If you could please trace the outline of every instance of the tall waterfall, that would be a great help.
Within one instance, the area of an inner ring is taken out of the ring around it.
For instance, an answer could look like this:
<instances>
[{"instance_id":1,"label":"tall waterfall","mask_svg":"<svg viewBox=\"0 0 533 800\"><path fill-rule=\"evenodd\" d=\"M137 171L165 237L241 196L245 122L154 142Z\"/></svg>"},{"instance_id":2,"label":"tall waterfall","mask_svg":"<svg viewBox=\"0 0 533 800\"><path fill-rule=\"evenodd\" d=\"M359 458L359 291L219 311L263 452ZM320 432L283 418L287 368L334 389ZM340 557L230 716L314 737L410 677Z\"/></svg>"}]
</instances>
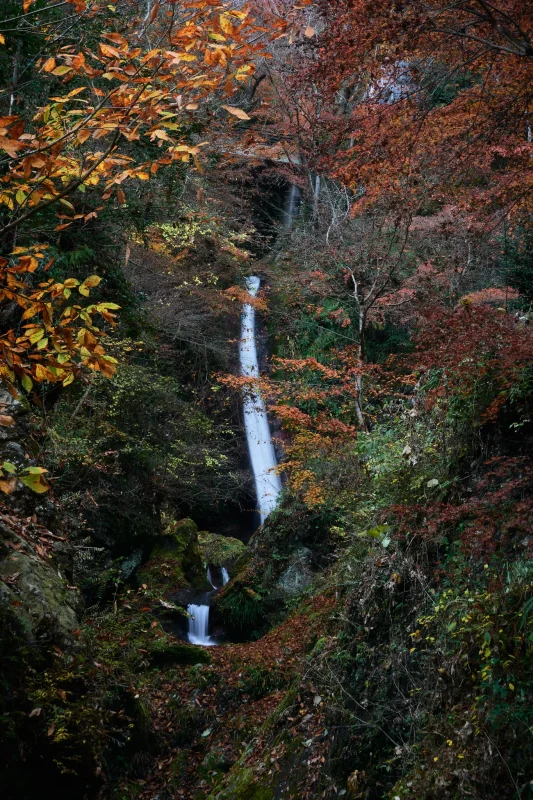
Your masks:
<instances>
[{"instance_id":1,"label":"tall waterfall","mask_svg":"<svg viewBox=\"0 0 533 800\"><path fill-rule=\"evenodd\" d=\"M253 473L255 481L258 507L262 524L268 516L277 506L282 488L280 478L276 471L277 462L272 442L265 404L260 392L246 389L243 397L245 428ZM240 358L241 374L246 377L259 378L259 372L255 333L255 310L251 304L246 303L243 307L240 349ZM260 284L260 278L255 276L247 277L246 285L251 296L256 297Z\"/></svg>"},{"instance_id":2,"label":"tall waterfall","mask_svg":"<svg viewBox=\"0 0 533 800\"><path fill-rule=\"evenodd\" d=\"M285 231L289 231L292 229L294 220L298 215L300 207L301 193L299 187L294 184L291 184L288 191L283 210L282 221L282 226Z\"/></svg>"}]
</instances>

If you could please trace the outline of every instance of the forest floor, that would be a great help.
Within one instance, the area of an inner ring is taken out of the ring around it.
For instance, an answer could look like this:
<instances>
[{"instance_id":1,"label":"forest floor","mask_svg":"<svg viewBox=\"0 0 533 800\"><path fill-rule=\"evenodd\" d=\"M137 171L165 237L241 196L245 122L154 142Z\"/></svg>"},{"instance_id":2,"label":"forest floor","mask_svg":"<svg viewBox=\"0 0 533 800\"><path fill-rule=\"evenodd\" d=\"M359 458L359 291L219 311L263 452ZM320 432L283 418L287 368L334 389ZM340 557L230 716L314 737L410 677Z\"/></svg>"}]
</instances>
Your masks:
<instances>
[{"instance_id":1,"label":"forest floor","mask_svg":"<svg viewBox=\"0 0 533 800\"><path fill-rule=\"evenodd\" d=\"M211 663L158 671L143 689L145 703L151 710L151 726L157 739L156 753L144 757L137 771L138 797L143 799L172 796L192 800L207 797L229 769L239 761L255 774L254 782L260 782L262 773L282 770L278 763L286 754L291 742L283 740L272 746L281 722L295 741L320 739L325 731L323 703L310 684L306 692L299 688L291 693L291 685L301 688L307 654L323 634L335 604L333 597L319 595L277 627L256 642L229 643L209 648ZM313 749L313 760L324 762L326 739L322 749ZM268 763L261 759L268 745Z\"/></svg>"}]
</instances>

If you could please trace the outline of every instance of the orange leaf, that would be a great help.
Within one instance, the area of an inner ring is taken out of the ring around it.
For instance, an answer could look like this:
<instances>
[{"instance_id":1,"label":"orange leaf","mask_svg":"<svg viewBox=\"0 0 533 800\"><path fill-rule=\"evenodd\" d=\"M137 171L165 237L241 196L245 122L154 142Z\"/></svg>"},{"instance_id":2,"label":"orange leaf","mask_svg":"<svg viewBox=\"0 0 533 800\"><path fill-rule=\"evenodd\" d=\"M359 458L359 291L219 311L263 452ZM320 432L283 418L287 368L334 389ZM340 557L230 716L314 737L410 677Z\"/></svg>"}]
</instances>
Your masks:
<instances>
[{"instance_id":1,"label":"orange leaf","mask_svg":"<svg viewBox=\"0 0 533 800\"><path fill-rule=\"evenodd\" d=\"M17 478L12 477L6 480L0 480L0 490L5 494L11 494L15 491L18 482Z\"/></svg>"}]
</instances>

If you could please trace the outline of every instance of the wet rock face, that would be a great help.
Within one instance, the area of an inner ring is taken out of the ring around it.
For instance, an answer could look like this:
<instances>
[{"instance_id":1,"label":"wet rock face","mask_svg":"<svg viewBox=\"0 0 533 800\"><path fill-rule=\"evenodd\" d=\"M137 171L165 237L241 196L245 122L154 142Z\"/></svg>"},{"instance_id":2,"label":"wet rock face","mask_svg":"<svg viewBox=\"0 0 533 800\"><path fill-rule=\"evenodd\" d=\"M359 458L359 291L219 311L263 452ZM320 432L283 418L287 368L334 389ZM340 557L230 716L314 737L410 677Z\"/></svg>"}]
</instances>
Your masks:
<instances>
[{"instance_id":1,"label":"wet rock face","mask_svg":"<svg viewBox=\"0 0 533 800\"><path fill-rule=\"evenodd\" d=\"M278 580L277 587L289 596L293 596L297 595L310 585L313 579L313 573L311 566L313 555L311 549L302 547L294 552L289 565L281 575Z\"/></svg>"}]
</instances>

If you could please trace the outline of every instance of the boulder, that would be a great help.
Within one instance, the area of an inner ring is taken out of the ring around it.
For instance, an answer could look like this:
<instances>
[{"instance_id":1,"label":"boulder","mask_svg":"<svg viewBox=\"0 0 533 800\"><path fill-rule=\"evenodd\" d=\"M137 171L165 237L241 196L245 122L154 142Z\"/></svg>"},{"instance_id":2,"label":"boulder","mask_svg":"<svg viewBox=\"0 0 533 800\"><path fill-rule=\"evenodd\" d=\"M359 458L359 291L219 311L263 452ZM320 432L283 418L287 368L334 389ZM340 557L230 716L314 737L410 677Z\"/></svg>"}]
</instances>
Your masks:
<instances>
[{"instance_id":1,"label":"boulder","mask_svg":"<svg viewBox=\"0 0 533 800\"><path fill-rule=\"evenodd\" d=\"M148 653L153 665L156 666L167 664L193 665L210 663L211 659L207 649L188 644L184 644L165 637L151 642L148 648Z\"/></svg>"},{"instance_id":2,"label":"boulder","mask_svg":"<svg viewBox=\"0 0 533 800\"><path fill-rule=\"evenodd\" d=\"M72 631L79 625L79 618L82 608L81 596L77 590L68 588L68 583L53 565L33 553L14 551L0 562L0 605L16 622L25 639L29 642L55 643L62 647L67 647L73 643Z\"/></svg>"},{"instance_id":3,"label":"boulder","mask_svg":"<svg viewBox=\"0 0 533 800\"><path fill-rule=\"evenodd\" d=\"M172 521L168 523L163 534L159 537L151 553L148 561L140 571L139 576L140 580L149 584L151 588L158 589L164 592L174 592L183 587L192 587L202 590L209 590L211 587L207 579L198 539L198 530L196 524L190 519L184 519L177 522Z\"/></svg>"},{"instance_id":4,"label":"boulder","mask_svg":"<svg viewBox=\"0 0 533 800\"><path fill-rule=\"evenodd\" d=\"M205 564L214 566L223 567L230 571L237 561L246 551L246 546L238 539L231 537L205 531L201 531L198 535L200 549Z\"/></svg>"},{"instance_id":5,"label":"boulder","mask_svg":"<svg viewBox=\"0 0 533 800\"><path fill-rule=\"evenodd\" d=\"M277 587L288 596L295 596L299 594L310 585L313 579L313 572L311 567L313 552L304 546L295 551L288 566L281 575L277 583Z\"/></svg>"}]
</instances>

